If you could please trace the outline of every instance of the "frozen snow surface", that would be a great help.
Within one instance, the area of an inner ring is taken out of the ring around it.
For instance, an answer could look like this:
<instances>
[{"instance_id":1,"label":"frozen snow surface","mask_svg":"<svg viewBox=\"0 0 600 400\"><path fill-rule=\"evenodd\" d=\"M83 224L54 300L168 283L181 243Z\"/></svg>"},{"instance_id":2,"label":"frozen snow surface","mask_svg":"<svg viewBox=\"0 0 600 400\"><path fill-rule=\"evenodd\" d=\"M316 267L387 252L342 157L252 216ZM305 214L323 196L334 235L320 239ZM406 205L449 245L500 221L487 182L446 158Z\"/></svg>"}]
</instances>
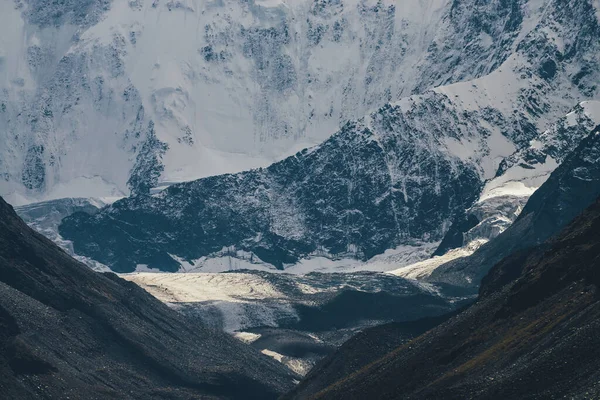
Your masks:
<instances>
[{"instance_id":1,"label":"frozen snow surface","mask_svg":"<svg viewBox=\"0 0 600 400\"><path fill-rule=\"evenodd\" d=\"M397 13L392 2L347 0L343 2L305 1L227 1L94 0L81 5L59 4L46 0L5 0L0 5L0 135L3 144L0 155L0 193L15 204L66 197L119 196L131 193L130 177L141 163L159 168L150 185L157 186L267 165L307 146L317 144L335 132L346 120L358 117L392 99L411 92L416 81L408 79L408 68L421 58L435 33L431 28L443 18L443 5L422 1ZM153 134L167 151L152 154L146 143ZM402 69L395 64L400 55L391 51L396 47L402 48ZM414 16L425 13L424 23Z\"/></svg>"},{"instance_id":2,"label":"frozen snow surface","mask_svg":"<svg viewBox=\"0 0 600 400\"><path fill-rule=\"evenodd\" d=\"M434 252L439 242L419 242L408 245L401 245L394 249L387 250L382 254L374 257L367 261L363 261L352 258L331 259L324 256L316 256L308 258L304 258L293 264L285 265L283 270L279 270L273 265L263 261L254 254L242 251L235 251L225 248L222 252L190 262L184 260L176 256L172 255L181 265L180 272L190 273L195 272L213 273L246 270L255 270L302 275L314 272L328 273L341 272L357 272L364 271L385 272L426 259ZM135 272L159 272L159 270L150 270L145 266L139 265Z\"/></svg>"},{"instance_id":3,"label":"frozen snow surface","mask_svg":"<svg viewBox=\"0 0 600 400\"><path fill-rule=\"evenodd\" d=\"M434 256L425 260L398 268L388 272L394 275L409 279L421 280L428 277L438 267L452 260L463 257L469 256L483 244L488 241L485 239L477 239L467 244L466 246L450 250L441 256Z\"/></svg>"},{"instance_id":4,"label":"frozen snow surface","mask_svg":"<svg viewBox=\"0 0 600 400\"><path fill-rule=\"evenodd\" d=\"M259 327L275 327L287 326L300 321L302 311L297 310L298 305L317 307L325 305L344 292L353 292L371 294L385 293L400 299L404 297L425 293L433 298L442 295L436 286L385 274L368 272L350 273L315 273L303 276L255 271L226 273L184 273L180 274L139 272L119 275L125 279L136 283L162 301L179 309L191 308L198 315L208 323L233 334L241 340L252 343L261 338L247 329ZM355 316L360 320L360 313Z\"/></svg>"}]
</instances>

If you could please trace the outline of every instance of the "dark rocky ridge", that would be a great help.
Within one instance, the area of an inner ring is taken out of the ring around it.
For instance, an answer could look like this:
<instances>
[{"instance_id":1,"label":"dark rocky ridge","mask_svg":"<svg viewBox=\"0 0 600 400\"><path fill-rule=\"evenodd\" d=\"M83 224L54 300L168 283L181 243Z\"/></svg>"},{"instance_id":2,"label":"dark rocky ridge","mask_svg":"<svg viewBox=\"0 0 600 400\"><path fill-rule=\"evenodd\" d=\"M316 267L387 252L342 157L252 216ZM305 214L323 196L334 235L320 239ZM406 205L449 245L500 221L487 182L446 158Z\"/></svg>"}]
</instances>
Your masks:
<instances>
[{"instance_id":1,"label":"dark rocky ridge","mask_svg":"<svg viewBox=\"0 0 600 400\"><path fill-rule=\"evenodd\" d=\"M402 113L399 106L386 106L372 115L368 124L364 121L349 123L337 134L315 149L305 150L267 168L230 175L218 176L175 185L153 196L138 196L118 201L94 216L78 213L64 219L60 227L60 234L74 243L75 253L93 258L120 272L134 270L138 263L168 271L176 271L180 264L169 255L176 255L189 261L218 252L225 247L251 252L259 258L280 268L310 254L323 254L334 258L348 256L367 259L412 239L440 240L452 216L471 205L480 191L481 179L475 166L443 152L441 142L448 133L443 130L443 123L453 124L455 116L445 111L444 96L434 95L415 106L409 116ZM485 132L479 115L468 115L465 123ZM415 120L439 117L439 122L423 131Z\"/></svg>"},{"instance_id":2,"label":"dark rocky ridge","mask_svg":"<svg viewBox=\"0 0 600 400\"><path fill-rule=\"evenodd\" d=\"M426 318L405 322L394 322L380 325L366 329L356 334L342 344L337 350L333 351L315 365L306 376L299 387L293 393L316 393L324 389L329 385L350 375L384 356L395 349L456 315L457 311L439 316Z\"/></svg>"},{"instance_id":3,"label":"dark rocky ridge","mask_svg":"<svg viewBox=\"0 0 600 400\"><path fill-rule=\"evenodd\" d=\"M495 266L483 281L478 302L457 316L354 373L331 382L326 379L337 376L324 365L324 370L316 370L288 397L302 399L362 399L366 398L443 399L510 399L597 398L600 394L600 337L597 333L600 328L600 198L555 238L535 247L515 253ZM349 347L345 354L343 348L337 356L348 360L366 349ZM376 335L372 339L378 345Z\"/></svg>"},{"instance_id":4,"label":"dark rocky ridge","mask_svg":"<svg viewBox=\"0 0 600 400\"><path fill-rule=\"evenodd\" d=\"M275 398L293 385L294 376L281 365L226 335L185 319L136 285L125 281L112 274L100 275L74 260L48 240L25 225L16 215L11 207L0 198L0 391L4 398L19 399L69 398L74 399L135 399L250 398Z\"/></svg>"}]
</instances>

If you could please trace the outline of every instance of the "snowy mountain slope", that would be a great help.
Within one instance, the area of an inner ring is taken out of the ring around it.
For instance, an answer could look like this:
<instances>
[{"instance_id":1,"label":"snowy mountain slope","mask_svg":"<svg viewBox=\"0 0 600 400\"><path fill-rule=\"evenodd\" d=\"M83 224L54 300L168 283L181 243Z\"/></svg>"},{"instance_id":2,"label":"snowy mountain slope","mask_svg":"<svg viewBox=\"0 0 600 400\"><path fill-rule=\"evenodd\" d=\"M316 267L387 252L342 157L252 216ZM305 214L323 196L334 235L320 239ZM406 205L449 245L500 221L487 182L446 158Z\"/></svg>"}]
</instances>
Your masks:
<instances>
[{"instance_id":1,"label":"snowy mountain slope","mask_svg":"<svg viewBox=\"0 0 600 400\"><path fill-rule=\"evenodd\" d=\"M464 246L461 251L453 252L448 257L467 256L483 242L492 239L507 228L518 216L530 195L541 186L563 160L600 122L600 107L597 100L584 101L552 125L548 124L549 118L561 116L573 99L598 99L598 39L598 4L594 2L561 2L547 5L537 25L526 34L516 53L489 75L470 82L463 82L435 89L458 102L468 110L494 110L501 116L513 116L507 120L518 125L516 137L497 122L503 134L515 139L518 150L508 157L503 158L494 143L489 144L491 151L488 160L502 160L493 177L486 175L487 180L479 199L470 209L456 217L451 228L434 255L442 255L450 249ZM425 276L446 260L439 259L427 263ZM400 269L403 274L410 274L413 269L409 267ZM414 271L422 271L422 265L417 264ZM459 154L469 148L459 147Z\"/></svg>"},{"instance_id":2,"label":"snowy mountain slope","mask_svg":"<svg viewBox=\"0 0 600 400\"><path fill-rule=\"evenodd\" d=\"M337 258L352 257L366 260L389 249L418 239L439 240L444 234L450 216L468 207L475 199L482 183L475 167L443 153L435 136L413 129L413 121L403 117L399 107L388 106L364 120L348 124L324 144L266 168L233 175L225 175L174 185L152 196L138 196L118 201L94 216L82 213L67 217L60 227L61 236L73 241L77 253L87 255L121 272L133 271L138 263L169 271L178 271L180 263L171 256L191 261L219 252L225 247L252 253L259 259L281 268L309 255ZM415 112L429 119L427 104ZM476 120L468 123L479 126Z\"/></svg>"},{"instance_id":3,"label":"snowy mountain slope","mask_svg":"<svg viewBox=\"0 0 600 400\"><path fill-rule=\"evenodd\" d=\"M522 195L527 197L531 194L545 182L552 171L576 148L578 143L592 131L596 126L600 125L600 101L585 101L578 105L568 114L542 134L532 140L528 146L504 160L501 165L496 178L488 182L482 191L480 202L494 197L506 195Z\"/></svg>"},{"instance_id":4,"label":"snowy mountain slope","mask_svg":"<svg viewBox=\"0 0 600 400\"><path fill-rule=\"evenodd\" d=\"M338 130L347 120L358 118L388 102L431 87L488 74L516 51L527 32L537 26L548 1L494 1L483 4L448 0L381 0L223 1L99 0L57 3L47 0L19 0L0 4L0 135L3 145L0 149L0 194L9 195L13 204L62 197L120 196L185 180L266 165L307 145L319 143Z\"/></svg>"},{"instance_id":5,"label":"snowy mountain slope","mask_svg":"<svg viewBox=\"0 0 600 400\"><path fill-rule=\"evenodd\" d=\"M268 168L235 175L220 176L177 185L151 196L139 196L119 201L96 215L81 213L66 218L60 228L63 236L74 241L76 252L92 257L118 271L132 271L140 264L165 270L179 270L182 261L196 266L199 259L229 256L247 258L246 266L267 263L281 268L298 262L304 257L355 258L368 259L389 249L418 240L434 242L445 235L452 217L471 207L481 192L484 170L469 160L463 161L444 148L445 132L431 129L437 126L449 127L454 123L458 133L467 132L494 132L481 124L480 113L455 115L444 108L447 97L433 93L428 97L418 96L421 101L404 112L403 105L385 107L365 119L347 126L323 145L300 153ZM479 210L479 220L499 218L508 222L518 214L511 199L494 199L483 206L474 206L471 211ZM489 238L503 229L479 228L479 233ZM471 135L472 142L484 147L486 141ZM432 131L419 131L422 125ZM576 144L576 134L570 138Z\"/></svg>"},{"instance_id":6,"label":"snowy mountain slope","mask_svg":"<svg viewBox=\"0 0 600 400\"><path fill-rule=\"evenodd\" d=\"M498 236L518 218L531 195L549 178L551 174L578 145L585 138L600 124L600 101L587 101L582 103L524 148L504 160L499 169L496 177L488 181L483 189L478 201L457 218L430 259L407 265L403 265L390 273L407 278L426 279L437 268L456 259L470 256L484 244Z\"/></svg>"},{"instance_id":7,"label":"snowy mountain slope","mask_svg":"<svg viewBox=\"0 0 600 400\"><path fill-rule=\"evenodd\" d=\"M487 181L477 202L455 221L442 242L434 254L441 255L451 249L465 245L473 250L453 254L469 255L482 241L487 241L497 236L512 224L520 214L530 196L547 180L550 175L590 132L600 124L600 101L586 101L578 105L569 113L536 138L527 146L502 161L495 178Z\"/></svg>"},{"instance_id":8,"label":"snowy mountain slope","mask_svg":"<svg viewBox=\"0 0 600 400\"><path fill-rule=\"evenodd\" d=\"M292 266L286 266L286 271L292 273L307 273L312 271L333 272L368 270L387 271L402 268L397 273L402 276L413 278L425 276L438 266L455 257L463 257L472 253L482 243L496 236L514 221L528 197L547 176L558 163L549 154L554 155L559 162L564 158L561 154L570 151L598 122L598 102L585 102L559 121L526 148L508 158L506 164L510 162L512 173L501 174L487 183L485 188L494 188L483 192L480 198L466 213L476 220L466 230L455 233L456 220L444 240L457 234L458 238L452 243L442 243L437 250L444 249L441 254L453 247L468 246L444 257L439 257L419 263L431 255L438 243L415 243L400 246L366 262L350 259L331 260L323 256L313 255L309 258L302 259ZM220 251L192 262L176 257L176 261L181 263L182 271L217 272L249 268L275 271L275 266L261 260L253 253L229 247ZM61 218L71 214L73 210L60 213L59 219L48 218L45 214L56 214L55 207L63 208L60 201L16 208L18 212L29 224L66 247L67 252L74 253L71 244L60 237L57 228ZM137 270L143 270L148 265L138 265ZM517 187L517 191L509 191L513 187ZM500 170L507 170L508 166L504 166ZM419 264L404 268L416 262ZM519 189L527 186L525 191ZM91 259L82 260L89 263ZM498 188L503 188L501 193Z\"/></svg>"}]
</instances>

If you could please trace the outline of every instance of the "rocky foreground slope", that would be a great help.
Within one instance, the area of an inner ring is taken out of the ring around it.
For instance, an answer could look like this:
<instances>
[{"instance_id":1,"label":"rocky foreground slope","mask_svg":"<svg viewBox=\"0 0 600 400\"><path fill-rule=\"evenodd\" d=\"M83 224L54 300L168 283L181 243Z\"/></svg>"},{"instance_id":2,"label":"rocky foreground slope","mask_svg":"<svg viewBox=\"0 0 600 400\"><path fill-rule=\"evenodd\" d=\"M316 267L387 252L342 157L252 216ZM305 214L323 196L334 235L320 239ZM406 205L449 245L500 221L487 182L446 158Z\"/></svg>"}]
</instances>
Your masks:
<instances>
[{"instance_id":1,"label":"rocky foreground slope","mask_svg":"<svg viewBox=\"0 0 600 400\"><path fill-rule=\"evenodd\" d=\"M477 303L453 318L421 336L397 348L375 362L362 364L342 378L332 368L337 358L348 359L365 352L364 347L342 346L337 355L317 366L288 398L307 399L363 399L367 398L440 399L457 399L474 398L483 399L516 398L522 399L593 398L600 396L600 337L597 333L600 327L600 199L594 203L557 236L540 245L516 253L497 264L484 279ZM363 332L377 345L379 332ZM364 346L371 346L370 340L363 339Z\"/></svg>"},{"instance_id":2,"label":"rocky foreground slope","mask_svg":"<svg viewBox=\"0 0 600 400\"><path fill-rule=\"evenodd\" d=\"M275 398L292 387L295 376L281 365L223 333L212 330L201 324L188 321L136 285L125 281L112 274L100 275L74 260L48 240L25 225L16 215L11 207L0 198L0 392L4 398L17 399L69 398L74 399L124 399L257 398Z\"/></svg>"}]
</instances>

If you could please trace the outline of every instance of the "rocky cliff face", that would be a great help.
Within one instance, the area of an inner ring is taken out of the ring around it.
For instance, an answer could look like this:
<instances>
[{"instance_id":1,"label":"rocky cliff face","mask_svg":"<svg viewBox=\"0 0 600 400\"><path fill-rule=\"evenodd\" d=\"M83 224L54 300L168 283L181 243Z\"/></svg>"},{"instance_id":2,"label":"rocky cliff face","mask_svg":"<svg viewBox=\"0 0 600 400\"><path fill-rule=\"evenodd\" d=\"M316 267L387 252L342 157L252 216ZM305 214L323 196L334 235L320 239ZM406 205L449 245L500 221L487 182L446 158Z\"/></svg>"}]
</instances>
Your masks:
<instances>
[{"instance_id":1,"label":"rocky cliff face","mask_svg":"<svg viewBox=\"0 0 600 400\"><path fill-rule=\"evenodd\" d=\"M444 152L441 133L434 135L416 129L421 118L430 119L436 112L435 108L411 109L411 120L404 119L401 106L383 108L359 123L349 125L322 145L264 169L236 175L221 176L173 186L153 196L139 196L118 202L99 214L79 213L63 220L60 233L75 243L75 252L93 258L119 271L130 271L140 264L160 269L177 270L182 259L192 263L202 257L217 257L224 254L248 258L252 262L266 262L281 268L304 257L319 255L334 258L352 257L367 259L411 240L436 241L445 238L440 248L459 247L472 241L492 239L505 230L519 214L529 194L545 181L551 172L592 126L593 119L583 111L594 109L596 103L581 106L542 135L531 146L512 156L510 167L500 167L497 178L490 181L481 194L481 178L474 166ZM449 221L468 207L468 216L463 231L446 233ZM570 170L583 155L572 154L562 169ZM575 153L593 145L594 135L588 137ZM463 122L481 130L485 128L466 118ZM454 247L448 244L452 235L459 235ZM586 156L593 175L594 159ZM444 125L444 111L440 115L439 123Z\"/></svg>"},{"instance_id":2,"label":"rocky cliff face","mask_svg":"<svg viewBox=\"0 0 600 400\"><path fill-rule=\"evenodd\" d=\"M82 212L66 219L59 230L62 236L74 240L75 252L90 256L119 271L132 271L138 263L165 270L178 270L179 264L172 256L191 261L216 253L228 246L233 253L241 251L280 268L310 254L337 257L349 256L367 259L409 239L438 240L444 233L448 217L473 202L481 184L477 170L455 157L446 157L438 148L439 138L416 129L400 112L400 107L386 107L365 120L349 124L324 144L303 152L265 169L208 178L193 182L174 185L154 196L139 196L118 202L94 217Z\"/></svg>"}]
</instances>

